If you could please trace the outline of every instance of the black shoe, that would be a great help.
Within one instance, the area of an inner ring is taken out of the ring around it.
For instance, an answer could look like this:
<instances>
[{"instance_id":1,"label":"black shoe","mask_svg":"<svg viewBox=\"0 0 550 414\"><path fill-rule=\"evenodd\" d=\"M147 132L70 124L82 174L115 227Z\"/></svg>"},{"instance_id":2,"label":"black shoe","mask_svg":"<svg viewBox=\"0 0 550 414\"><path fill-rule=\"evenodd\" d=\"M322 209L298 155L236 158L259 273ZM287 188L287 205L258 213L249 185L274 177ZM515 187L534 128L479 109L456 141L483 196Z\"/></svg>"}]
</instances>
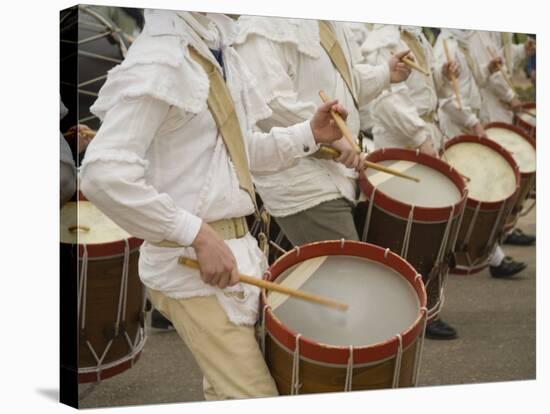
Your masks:
<instances>
[{"instance_id":1,"label":"black shoe","mask_svg":"<svg viewBox=\"0 0 550 414\"><path fill-rule=\"evenodd\" d=\"M492 277L497 278L508 278L524 270L528 266L524 263L515 261L510 257L506 256L503 260L499 266L490 266L490 272Z\"/></svg>"},{"instance_id":2,"label":"black shoe","mask_svg":"<svg viewBox=\"0 0 550 414\"><path fill-rule=\"evenodd\" d=\"M154 309L153 310L151 316L151 327L158 329L169 330L174 329L173 325L172 325L171 321L164 317L158 310Z\"/></svg>"},{"instance_id":3,"label":"black shoe","mask_svg":"<svg viewBox=\"0 0 550 414\"><path fill-rule=\"evenodd\" d=\"M452 327L440 319L438 319L426 325L426 330L425 334L426 338L433 339L448 340L457 338L457 331Z\"/></svg>"},{"instance_id":4,"label":"black shoe","mask_svg":"<svg viewBox=\"0 0 550 414\"><path fill-rule=\"evenodd\" d=\"M522 230L516 228L505 238L504 243L514 245L526 246L534 244L536 240L536 236L524 234Z\"/></svg>"}]
</instances>

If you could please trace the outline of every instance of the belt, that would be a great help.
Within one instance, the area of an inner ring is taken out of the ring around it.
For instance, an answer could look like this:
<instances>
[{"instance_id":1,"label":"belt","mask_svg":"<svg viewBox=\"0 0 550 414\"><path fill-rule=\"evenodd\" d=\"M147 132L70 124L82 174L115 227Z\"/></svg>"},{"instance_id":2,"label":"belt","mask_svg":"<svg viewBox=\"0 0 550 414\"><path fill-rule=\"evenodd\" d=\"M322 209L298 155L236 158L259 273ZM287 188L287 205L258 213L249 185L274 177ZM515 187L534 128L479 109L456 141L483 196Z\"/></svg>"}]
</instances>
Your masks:
<instances>
[{"instance_id":1,"label":"belt","mask_svg":"<svg viewBox=\"0 0 550 414\"><path fill-rule=\"evenodd\" d=\"M207 223L217 234L220 237L224 240L243 238L248 232L248 226L245 217L240 217L238 218L231 218L218 220L213 222ZM160 247L170 247L174 248L187 247L172 241L165 240L158 243L149 242L151 244Z\"/></svg>"},{"instance_id":2,"label":"belt","mask_svg":"<svg viewBox=\"0 0 550 414\"><path fill-rule=\"evenodd\" d=\"M435 111L434 113L433 111L426 114L419 116L427 123L434 123L435 119Z\"/></svg>"}]
</instances>

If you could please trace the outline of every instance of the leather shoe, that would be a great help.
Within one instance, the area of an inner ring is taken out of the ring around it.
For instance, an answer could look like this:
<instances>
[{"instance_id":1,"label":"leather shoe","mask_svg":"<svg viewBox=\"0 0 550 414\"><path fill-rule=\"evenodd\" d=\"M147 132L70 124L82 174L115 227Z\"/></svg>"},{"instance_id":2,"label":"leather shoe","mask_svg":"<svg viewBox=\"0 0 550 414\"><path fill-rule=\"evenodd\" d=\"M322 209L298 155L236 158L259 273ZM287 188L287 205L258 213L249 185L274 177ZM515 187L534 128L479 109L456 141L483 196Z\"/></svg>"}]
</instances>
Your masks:
<instances>
[{"instance_id":1,"label":"leather shoe","mask_svg":"<svg viewBox=\"0 0 550 414\"><path fill-rule=\"evenodd\" d=\"M169 320L162 315L157 309L153 309L151 316L151 327L153 328L165 330L173 330L174 328L170 320Z\"/></svg>"},{"instance_id":2,"label":"leather shoe","mask_svg":"<svg viewBox=\"0 0 550 414\"><path fill-rule=\"evenodd\" d=\"M490 272L492 277L497 278L508 278L524 270L528 266L524 263L515 261L510 257L506 256L503 260L499 266L490 266Z\"/></svg>"},{"instance_id":3,"label":"leather shoe","mask_svg":"<svg viewBox=\"0 0 550 414\"><path fill-rule=\"evenodd\" d=\"M457 331L451 326L446 323L440 319L438 319L426 325L426 330L425 334L426 338L433 339L448 340L457 338Z\"/></svg>"},{"instance_id":4,"label":"leather shoe","mask_svg":"<svg viewBox=\"0 0 550 414\"><path fill-rule=\"evenodd\" d=\"M521 229L516 228L505 238L504 243L507 244L525 246L531 245L536 242L536 237L532 235L528 235L524 233Z\"/></svg>"}]
</instances>

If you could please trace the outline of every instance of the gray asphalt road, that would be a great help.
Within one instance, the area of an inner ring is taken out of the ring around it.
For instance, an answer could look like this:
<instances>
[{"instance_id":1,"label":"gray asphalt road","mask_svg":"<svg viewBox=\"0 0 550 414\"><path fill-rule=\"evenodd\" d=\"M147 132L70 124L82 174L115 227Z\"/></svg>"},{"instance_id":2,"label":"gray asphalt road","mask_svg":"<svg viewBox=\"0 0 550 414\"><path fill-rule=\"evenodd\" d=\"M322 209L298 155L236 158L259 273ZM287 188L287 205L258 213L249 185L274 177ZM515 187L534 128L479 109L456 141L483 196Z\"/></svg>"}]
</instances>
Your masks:
<instances>
[{"instance_id":1,"label":"gray asphalt road","mask_svg":"<svg viewBox=\"0 0 550 414\"><path fill-rule=\"evenodd\" d=\"M473 276L451 276L447 286L447 299L441 317L459 330L459 338L451 341L440 341L426 340L420 376L420 385L427 386L534 379L536 375L536 308L535 247L519 247L504 245L507 255L528 263L528 268L512 280L491 279L488 270ZM191 356L175 332L153 331L149 329L147 342L140 361L130 370L96 385L80 385L81 407L97 407L196 401L202 400L202 376ZM535 210L520 220L520 227L526 232L535 234Z\"/></svg>"}]
</instances>

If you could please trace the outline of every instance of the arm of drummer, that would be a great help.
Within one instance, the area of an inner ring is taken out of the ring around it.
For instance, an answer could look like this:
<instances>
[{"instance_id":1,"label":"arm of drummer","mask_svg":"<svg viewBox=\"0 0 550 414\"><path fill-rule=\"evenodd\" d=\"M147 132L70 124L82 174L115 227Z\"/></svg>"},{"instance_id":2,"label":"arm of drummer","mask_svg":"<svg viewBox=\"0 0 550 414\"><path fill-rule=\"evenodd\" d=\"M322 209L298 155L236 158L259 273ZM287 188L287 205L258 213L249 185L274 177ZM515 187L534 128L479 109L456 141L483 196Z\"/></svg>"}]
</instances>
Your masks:
<instances>
[{"instance_id":1,"label":"arm of drummer","mask_svg":"<svg viewBox=\"0 0 550 414\"><path fill-rule=\"evenodd\" d=\"M267 116L260 120L254 125L249 125L250 130L248 144L249 159L252 173L257 174L269 174L295 165L299 158L311 155L319 149L319 144L313 135L313 130L308 126L310 121L315 115L317 110L315 102L299 99L298 93L294 89L292 74L297 64L297 51L292 45L282 45L260 36L251 36L243 43L235 46L235 48L251 72L249 76L254 83L256 88L260 92L248 97L249 100L255 99L255 110L258 111L258 107L266 106L265 111Z\"/></svg>"},{"instance_id":2,"label":"arm of drummer","mask_svg":"<svg viewBox=\"0 0 550 414\"><path fill-rule=\"evenodd\" d=\"M145 155L156 133L169 111L169 104L147 96L122 100L107 112L100 129L88 148L80 170L80 189L89 200L121 227L134 236L153 242L169 240L184 246L192 245L203 221L191 213L178 207L170 196L159 192L146 181L145 174L148 163L145 159Z\"/></svg>"}]
</instances>

